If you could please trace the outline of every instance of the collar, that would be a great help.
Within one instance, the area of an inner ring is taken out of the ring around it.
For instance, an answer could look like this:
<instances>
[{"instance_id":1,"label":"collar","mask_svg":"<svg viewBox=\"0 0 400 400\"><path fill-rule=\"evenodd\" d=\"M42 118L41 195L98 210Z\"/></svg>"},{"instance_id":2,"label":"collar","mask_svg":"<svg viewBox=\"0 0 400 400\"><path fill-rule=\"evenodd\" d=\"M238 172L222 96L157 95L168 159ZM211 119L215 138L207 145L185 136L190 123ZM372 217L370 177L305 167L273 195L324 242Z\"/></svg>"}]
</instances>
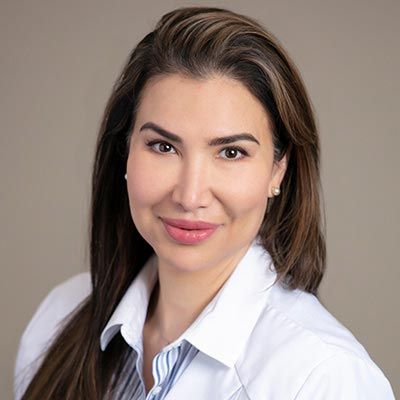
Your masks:
<instances>
[{"instance_id":1,"label":"collar","mask_svg":"<svg viewBox=\"0 0 400 400\"><path fill-rule=\"evenodd\" d=\"M266 292L275 282L276 274L271 257L261 244L258 235L251 243L247 251L223 286L196 319L182 335L162 350L167 350L178 345L185 339L202 352L230 367L234 365L245 345L265 305L266 297ZM105 349L112 338L119 330L130 347L141 346L142 332L147 312L150 295L158 277L154 253L149 259L126 292L103 331L100 338L101 350Z\"/></svg>"},{"instance_id":2,"label":"collar","mask_svg":"<svg viewBox=\"0 0 400 400\"><path fill-rule=\"evenodd\" d=\"M125 293L102 332L100 338L100 348L104 351L109 343L118 331L120 331L126 342L132 347L141 343L142 332L147 312L148 304L150 299L151 293L158 278L155 254L152 254L146 262Z\"/></svg>"}]
</instances>

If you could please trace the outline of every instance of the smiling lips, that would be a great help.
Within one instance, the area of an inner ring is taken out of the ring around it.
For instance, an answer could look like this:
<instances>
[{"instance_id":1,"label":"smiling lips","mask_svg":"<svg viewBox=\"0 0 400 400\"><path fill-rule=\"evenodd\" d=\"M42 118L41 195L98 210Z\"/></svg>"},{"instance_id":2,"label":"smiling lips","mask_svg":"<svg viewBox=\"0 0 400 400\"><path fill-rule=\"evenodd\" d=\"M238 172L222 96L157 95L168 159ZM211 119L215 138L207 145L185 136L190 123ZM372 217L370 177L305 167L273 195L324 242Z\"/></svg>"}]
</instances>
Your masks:
<instances>
[{"instance_id":1,"label":"smiling lips","mask_svg":"<svg viewBox=\"0 0 400 400\"><path fill-rule=\"evenodd\" d=\"M168 234L176 241L183 244L192 244L200 242L206 239L212 235L220 225L218 224L214 224L202 221L191 221L187 220L177 219L161 218Z\"/></svg>"}]
</instances>

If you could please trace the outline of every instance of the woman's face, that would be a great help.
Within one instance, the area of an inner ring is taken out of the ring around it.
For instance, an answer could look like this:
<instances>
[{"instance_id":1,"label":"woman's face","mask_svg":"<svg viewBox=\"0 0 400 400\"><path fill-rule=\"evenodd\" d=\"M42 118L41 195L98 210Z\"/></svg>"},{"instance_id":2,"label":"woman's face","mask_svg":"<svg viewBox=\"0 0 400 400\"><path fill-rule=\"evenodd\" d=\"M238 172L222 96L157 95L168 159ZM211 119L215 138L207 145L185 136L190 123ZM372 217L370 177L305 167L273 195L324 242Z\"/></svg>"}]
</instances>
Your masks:
<instances>
[{"instance_id":1,"label":"woman's face","mask_svg":"<svg viewBox=\"0 0 400 400\"><path fill-rule=\"evenodd\" d=\"M187 271L207 268L233 257L243 251L258 233L267 205L268 197L272 197L272 186L279 187L286 167L286 158L278 164L273 164L273 150L271 129L267 115L262 106L243 84L228 77L217 77L202 81L194 80L176 74L156 78L145 86L131 138L127 166L127 182L131 214L136 227L145 240L152 246L160 261L171 267ZM214 231L205 231L199 235L177 228L171 228L163 222L165 218L207 222L218 225ZM209 143L213 140L238 134L246 134L243 138L227 144ZM172 134L168 138L162 135L163 131ZM203 235L208 236L205 240L195 241Z\"/></svg>"}]
</instances>

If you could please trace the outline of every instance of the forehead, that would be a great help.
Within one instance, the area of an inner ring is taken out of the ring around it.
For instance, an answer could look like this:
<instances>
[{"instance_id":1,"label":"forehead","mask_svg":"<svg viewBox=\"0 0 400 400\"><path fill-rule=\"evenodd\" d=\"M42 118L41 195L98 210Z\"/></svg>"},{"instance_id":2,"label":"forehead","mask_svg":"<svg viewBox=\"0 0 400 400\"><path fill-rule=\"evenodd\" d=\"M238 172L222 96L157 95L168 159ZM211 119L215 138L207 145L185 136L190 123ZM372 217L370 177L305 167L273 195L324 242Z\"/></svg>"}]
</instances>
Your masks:
<instances>
[{"instance_id":1,"label":"forehead","mask_svg":"<svg viewBox=\"0 0 400 400\"><path fill-rule=\"evenodd\" d=\"M137 116L137 126L150 120L174 131L184 133L194 132L198 133L202 132L211 137L215 133L231 133L235 131L248 131L261 140L271 132L268 116L263 106L241 82L225 76L216 76L201 80L189 78L176 74L160 76L148 82L143 90Z\"/></svg>"}]
</instances>

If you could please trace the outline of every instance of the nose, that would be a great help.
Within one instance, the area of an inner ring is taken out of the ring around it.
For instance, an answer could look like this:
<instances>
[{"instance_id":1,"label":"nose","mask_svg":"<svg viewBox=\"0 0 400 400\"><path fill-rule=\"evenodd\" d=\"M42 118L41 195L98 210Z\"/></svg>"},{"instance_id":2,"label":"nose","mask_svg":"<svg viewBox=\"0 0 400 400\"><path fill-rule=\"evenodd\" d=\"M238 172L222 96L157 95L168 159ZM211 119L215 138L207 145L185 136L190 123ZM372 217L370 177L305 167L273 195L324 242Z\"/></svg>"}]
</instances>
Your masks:
<instances>
[{"instance_id":1,"label":"nose","mask_svg":"<svg viewBox=\"0 0 400 400\"><path fill-rule=\"evenodd\" d=\"M173 190L172 195L173 201L178 204L186 211L193 211L198 208L210 206L209 205L212 199L211 182L211 169L209 164L205 158L197 157L193 157L193 158L185 160L181 163Z\"/></svg>"}]
</instances>

